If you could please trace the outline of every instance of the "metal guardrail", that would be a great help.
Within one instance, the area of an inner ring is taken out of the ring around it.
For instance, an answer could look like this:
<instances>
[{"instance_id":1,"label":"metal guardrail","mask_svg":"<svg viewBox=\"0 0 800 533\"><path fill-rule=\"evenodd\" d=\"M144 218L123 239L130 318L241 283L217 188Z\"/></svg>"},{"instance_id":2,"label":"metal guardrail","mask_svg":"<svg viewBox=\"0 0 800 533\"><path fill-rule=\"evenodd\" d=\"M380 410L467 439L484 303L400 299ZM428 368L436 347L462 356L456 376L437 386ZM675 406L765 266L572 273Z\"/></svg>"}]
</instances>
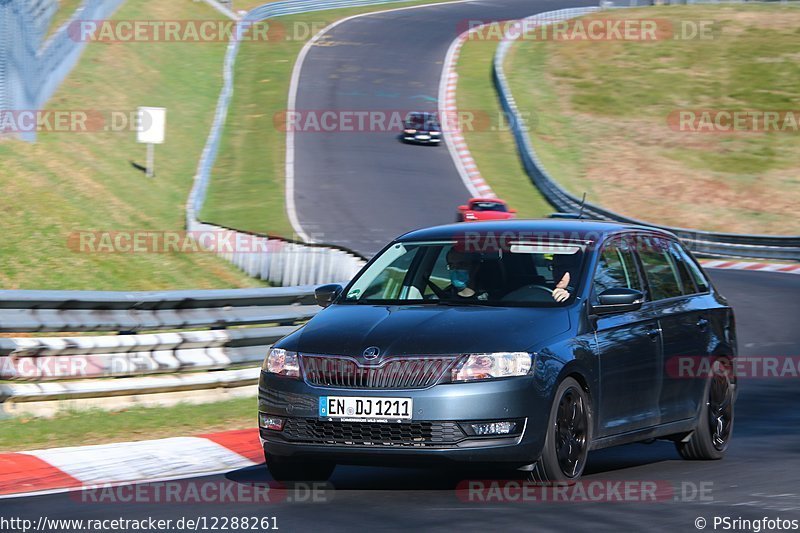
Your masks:
<instances>
[{"instance_id":1,"label":"metal guardrail","mask_svg":"<svg viewBox=\"0 0 800 533\"><path fill-rule=\"evenodd\" d=\"M306 243L260 234L231 229L187 218L187 229L196 234L212 233L217 235L219 240L234 243L229 249L218 248L214 251L218 256L229 261L252 277L266 280L275 285L286 286L327 283L351 279L366 263L366 258L348 249L331 245Z\"/></svg>"},{"instance_id":2,"label":"metal guardrail","mask_svg":"<svg viewBox=\"0 0 800 533\"><path fill-rule=\"evenodd\" d=\"M92 398L111 398L116 396L167 393L208 389L243 387L257 383L260 368L248 368L236 370L178 375L138 377L114 380L88 380L65 382L23 383L0 383L0 407L5 402L13 403L34 402L49 402L63 400L78 400Z\"/></svg>"},{"instance_id":3,"label":"metal guardrail","mask_svg":"<svg viewBox=\"0 0 800 533\"><path fill-rule=\"evenodd\" d=\"M235 387L254 384L258 376L258 368L271 344L295 329L319 311L310 286L279 288L151 292L39 291L0 291L0 333L31 332L118 332L118 335L85 335L21 337L0 337L0 380L10 381L0 384L0 401L23 402L170 392L200 388Z\"/></svg>"},{"instance_id":4,"label":"metal guardrail","mask_svg":"<svg viewBox=\"0 0 800 533\"><path fill-rule=\"evenodd\" d=\"M677 234L694 252L704 255L723 257L744 257L785 260L800 260L800 236L780 236L719 233L683 228L660 226L619 214L587 202L583 210L589 217L662 228ZM511 46L521 32L509 30L500 43L493 59L493 77L503 110L512 118L509 122L526 172L534 184L548 201L561 212L576 213L580 210L581 200L561 187L542 165L531 143L526 126L511 92L504 70L504 61ZM558 10L539 14L523 19L529 23L546 24L596 12L597 7Z\"/></svg>"}]
</instances>

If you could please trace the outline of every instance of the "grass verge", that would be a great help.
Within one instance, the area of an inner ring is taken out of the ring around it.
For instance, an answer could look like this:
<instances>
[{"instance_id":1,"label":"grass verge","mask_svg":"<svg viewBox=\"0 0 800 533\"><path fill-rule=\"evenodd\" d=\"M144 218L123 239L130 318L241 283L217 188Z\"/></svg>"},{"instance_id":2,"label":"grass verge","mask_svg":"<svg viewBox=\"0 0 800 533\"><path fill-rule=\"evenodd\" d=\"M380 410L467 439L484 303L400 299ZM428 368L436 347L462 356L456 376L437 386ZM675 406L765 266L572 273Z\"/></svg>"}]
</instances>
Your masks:
<instances>
[{"instance_id":1,"label":"grass verge","mask_svg":"<svg viewBox=\"0 0 800 533\"><path fill-rule=\"evenodd\" d=\"M134 407L129 409L113 411L88 410L66 412L55 418L37 418L23 417L0 420L0 452L7 452L67 446L74 446L192 435L222 431L251 428L256 426L257 403L255 398L238 398L221 402L194 405L180 404L170 407Z\"/></svg>"},{"instance_id":2,"label":"grass verge","mask_svg":"<svg viewBox=\"0 0 800 533\"><path fill-rule=\"evenodd\" d=\"M690 110L733 111L772 111L797 113L800 91L796 82L800 74L797 51L800 10L796 5L757 5L676 6L607 12L592 16L616 19L658 19L662 28L710 27L709 38L680 40L669 37L653 41L558 41L524 40L514 45L505 67L518 107L537 117L531 141L548 171L576 196L587 190L590 201L630 216L664 224L728 232L786 234L800 234L800 221L795 215L800 196L797 156L800 145L798 130L697 133L674 127L675 112ZM517 185L520 192L531 185L520 178ZM517 161L508 160L505 166L513 172Z\"/></svg>"},{"instance_id":3,"label":"grass verge","mask_svg":"<svg viewBox=\"0 0 800 533\"><path fill-rule=\"evenodd\" d=\"M156 178L148 179L135 165L144 164L145 146L137 144L130 126L123 131L63 132L40 133L36 144L0 138L0 205L4 214L0 220L0 287L7 289L55 289L142 290L238 287L261 285L222 260L205 253L78 253L67 244L72 233L77 230L134 232L139 231L181 231L184 226L184 206L212 118L221 83L221 67L226 43L148 42L90 42L78 64L45 108L127 116L140 105L167 107L166 143L156 148ZM188 20L222 17L204 2L143 0L125 3L113 18L132 20Z\"/></svg>"},{"instance_id":4,"label":"grass verge","mask_svg":"<svg viewBox=\"0 0 800 533\"><path fill-rule=\"evenodd\" d=\"M235 67L234 90L218 155L212 174L208 197L201 215L202 220L229 227L287 237L294 236L285 209L285 133L275 126L274 118L286 110L289 86L294 63L305 42L326 26L342 18L356 14L439 2L421 1L388 4L315 12L278 18L279 23L296 39L264 42L245 41L241 44Z\"/></svg>"}]
</instances>

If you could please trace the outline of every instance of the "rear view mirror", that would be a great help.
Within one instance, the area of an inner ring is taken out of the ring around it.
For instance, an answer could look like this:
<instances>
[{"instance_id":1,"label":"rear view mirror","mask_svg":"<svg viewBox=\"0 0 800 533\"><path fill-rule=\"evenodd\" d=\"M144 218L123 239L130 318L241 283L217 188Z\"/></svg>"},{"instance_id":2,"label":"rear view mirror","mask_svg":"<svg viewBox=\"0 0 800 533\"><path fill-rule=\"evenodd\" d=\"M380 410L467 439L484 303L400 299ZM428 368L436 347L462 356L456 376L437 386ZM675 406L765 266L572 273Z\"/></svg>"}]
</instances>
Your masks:
<instances>
[{"instance_id":1,"label":"rear view mirror","mask_svg":"<svg viewBox=\"0 0 800 533\"><path fill-rule=\"evenodd\" d=\"M315 288L315 298L318 305L324 308L329 306L343 290L342 286L338 284L329 284Z\"/></svg>"},{"instance_id":2,"label":"rear view mirror","mask_svg":"<svg viewBox=\"0 0 800 533\"><path fill-rule=\"evenodd\" d=\"M644 298L644 294L640 291L633 289L622 287L605 289L598 297L599 304L592 306L592 312L597 315L633 311L639 309L642 305Z\"/></svg>"}]
</instances>

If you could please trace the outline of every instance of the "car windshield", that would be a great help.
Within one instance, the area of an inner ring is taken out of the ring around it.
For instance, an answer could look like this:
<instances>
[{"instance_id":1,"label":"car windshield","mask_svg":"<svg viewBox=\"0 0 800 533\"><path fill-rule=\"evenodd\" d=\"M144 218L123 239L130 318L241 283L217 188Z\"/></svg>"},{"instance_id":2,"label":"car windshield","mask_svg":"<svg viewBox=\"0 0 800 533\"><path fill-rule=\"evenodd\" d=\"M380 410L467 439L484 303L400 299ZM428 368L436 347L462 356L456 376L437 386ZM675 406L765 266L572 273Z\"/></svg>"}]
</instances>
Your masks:
<instances>
[{"instance_id":1,"label":"car windshield","mask_svg":"<svg viewBox=\"0 0 800 533\"><path fill-rule=\"evenodd\" d=\"M507 210L506 205L500 202L484 201L480 201L478 202L473 202L471 206L471 210L476 211L497 211L506 212Z\"/></svg>"},{"instance_id":2,"label":"car windshield","mask_svg":"<svg viewBox=\"0 0 800 533\"><path fill-rule=\"evenodd\" d=\"M362 303L393 304L426 303L448 305L469 305L473 304L502 306L525 305L544 307L564 305L572 301L578 289L585 252L583 245L570 242L538 242L510 241L502 246L486 247L479 251L461 241L452 241L395 243L386 249L356 278L349 284L340 303ZM569 293L568 297L557 302L552 291L561 287Z\"/></svg>"},{"instance_id":3,"label":"car windshield","mask_svg":"<svg viewBox=\"0 0 800 533\"><path fill-rule=\"evenodd\" d=\"M434 131L440 129L440 127L435 115L429 114L412 114L406 121L405 125L410 128L423 129Z\"/></svg>"}]
</instances>

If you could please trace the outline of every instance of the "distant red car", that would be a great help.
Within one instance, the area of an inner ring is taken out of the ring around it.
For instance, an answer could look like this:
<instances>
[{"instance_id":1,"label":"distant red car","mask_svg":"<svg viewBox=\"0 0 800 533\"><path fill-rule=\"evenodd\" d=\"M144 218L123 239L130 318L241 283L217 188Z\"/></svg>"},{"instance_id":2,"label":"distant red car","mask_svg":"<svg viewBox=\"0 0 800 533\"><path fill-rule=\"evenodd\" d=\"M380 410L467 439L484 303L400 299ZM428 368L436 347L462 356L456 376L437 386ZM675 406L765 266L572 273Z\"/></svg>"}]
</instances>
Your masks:
<instances>
[{"instance_id":1,"label":"distant red car","mask_svg":"<svg viewBox=\"0 0 800 533\"><path fill-rule=\"evenodd\" d=\"M516 210L510 209L505 201L497 198L471 198L466 205L459 206L456 218L456 222L463 222L493 220L504 220L511 219L516 217Z\"/></svg>"}]
</instances>

